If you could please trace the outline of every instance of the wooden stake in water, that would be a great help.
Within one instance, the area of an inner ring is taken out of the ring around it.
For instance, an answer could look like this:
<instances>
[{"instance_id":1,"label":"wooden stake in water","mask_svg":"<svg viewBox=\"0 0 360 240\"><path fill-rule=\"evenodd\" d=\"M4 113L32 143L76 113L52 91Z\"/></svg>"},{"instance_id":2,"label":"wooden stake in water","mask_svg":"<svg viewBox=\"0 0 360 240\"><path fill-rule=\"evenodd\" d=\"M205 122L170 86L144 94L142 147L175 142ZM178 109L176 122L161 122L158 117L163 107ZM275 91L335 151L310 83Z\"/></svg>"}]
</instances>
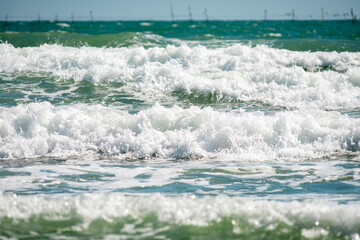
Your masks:
<instances>
[{"instance_id":1,"label":"wooden stake in water","mask_svg":"<svg viewBox=\"0 0 360 240\"><path fill-rule=\"evenodd\" d=\"M189 21L192 22L192 15L191 8L192 7L188 6L189 17Z\"/></svg>"},{"instance_id":2,"label":"wooden stake in water","mask_svg":"<svg viewBox=\"0 0 360 240\"><path fill-rule=\"evenodd\" d=\"M90 13L90 19L92 23L94 19L93 20L93 16L92 11L88 12Z\"/></svg>"},{"instance_id":3,"label":"wooden stake in water","mask_svg":"<svg viewBox=\"0 0 360 240\"><path fill-rule=\"evenodd\" d=\"M174 14L172 2L170 0L170 10L172 22L174 22Z\"/></svg>"},{"instance_id":4,"label":"wooden stake in water","mask_svg":"<svg viewBox=\"0 0 360 240\"><path fill-rule=\"evenodd\" d=\"M353 7L352 9L351 7L350 14L351 12L352 24L355 24L356 19L356 15L354 15L353 11Z\"/></svg>"},{"instance_id":5,"label":"wooden stake in water","mask_svg":"<svg viewBox=\"0 0 360 240\"><path fill-rule=\"evenodd\" d=\"M264 13L264 20L266 23L267 19L267 10L265 8Z\"/></svg>"},{"instance_id":6,"label":"wooden stake in water","mask_svg":"<svg viewBox=\"0 0 360 240\"><path fill-rule=\"evenodd\" d=\"M293 19L293 23L295 23L295 10L293 9L292 13Z\"/></svg>"},{"instance_id":7,"label":"wooden stake in water","mask_svg":"<svg viewBox=\"0 0 360 240\"><path fill-rule=\"evenodd\" d=\"M205 8L204 10L205 20L207 24L209 20L208 17L207 8Z\"/></svg>"}]
</instances>

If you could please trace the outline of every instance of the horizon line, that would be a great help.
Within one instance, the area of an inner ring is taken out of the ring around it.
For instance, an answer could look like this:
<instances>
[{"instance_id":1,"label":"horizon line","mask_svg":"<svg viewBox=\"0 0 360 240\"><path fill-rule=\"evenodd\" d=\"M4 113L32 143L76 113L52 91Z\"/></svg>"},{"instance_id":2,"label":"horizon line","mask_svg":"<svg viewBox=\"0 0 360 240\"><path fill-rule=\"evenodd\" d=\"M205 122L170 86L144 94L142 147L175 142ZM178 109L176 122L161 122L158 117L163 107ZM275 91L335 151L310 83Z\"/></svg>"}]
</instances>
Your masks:
<instances>
[{"instance_id":1,"label":"horizon line","mask_svg":"<svg viewBox=\"0 0 360 240\"><path fill-rule=\"evenodd\" d=\"M264 21L262 22L271 21L354 21L350 18L343 18L339 19L335 18L324 19L318 18L308 18L294 19L284 18L264 19L260 18L246 19L208 19L210 20L202 19L191 19L193 20L185 19L172 20L170 19L143 19L139 18L140 19L98 19L94 20L88 19L79 19L75 20L67 19L60 19L56 20L50 19L40 19L42 20L34 19L28 20L24 19L12 20L0 20L0 22L27 22L52 22L50 23L57 22L114 22L118 21L129 22L143 21L160 22L190 22L223 21ZM355 21L360 21L360 19L355 18Z\"/></svg>"}]
</instances>

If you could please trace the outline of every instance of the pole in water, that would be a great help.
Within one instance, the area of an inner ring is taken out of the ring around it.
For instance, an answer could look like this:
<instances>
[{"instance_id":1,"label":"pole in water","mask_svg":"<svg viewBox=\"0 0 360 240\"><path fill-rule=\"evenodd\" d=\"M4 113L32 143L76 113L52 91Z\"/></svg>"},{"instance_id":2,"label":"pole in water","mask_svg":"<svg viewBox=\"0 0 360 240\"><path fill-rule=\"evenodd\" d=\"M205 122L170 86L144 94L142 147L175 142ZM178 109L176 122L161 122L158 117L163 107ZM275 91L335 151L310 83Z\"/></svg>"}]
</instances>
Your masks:
<instances>
[{"instance_id":1,"label":"pole in water","mask_svg":"<svg viewBox=\"0 0 360 240\"><path fill-rule=\"evenodd\" d=\"M88 12L90 13L90 21L93 22L94 18L93 20L93 16L92 11Z\"/></svg>"},{"instance_id":2,"label":"pole in water","mask_svg":"<svg viewBox=\"0 0 360 240\"><path fill-rule=\"evenodd\" d=\"M351 13L352 23L353 24L355 24L356 17L353 12L353 8L351 8L350 13Z\"/></svg>"},{"instance_id":3,"label":"pole in water","mask_svg":"<svg viewBox=\"0 0 360 240\"><path fill-rule=\"evenodd\" d=\"M38 19L38 23L40 24L41 20L39 11L37 15Z\"/></svg>"},{"instance_id":4,"label":"pole in water","mask_svg":"<svg viewBox=\"0 0 360 240\"><path fill-rule=\"evenodd\" d=\"M324 23L324 8L321 8L322 23L323 21Z\"/></svg>"},{"instance_id":5,"label":"pole in water","mask_svg":"<svg viewBox=\"0 0 360 240\"><path fill-rule=\"evenodd\" d=\"M55 17L55 22L58 22L58 14L56 14Z\"/></svg>"},{"instance_id":6,"label":"pole in water","mask_svg":"<svg viewBox=\"0 0 360 240\"><path fill-rule=\"evenodd\" d=\"M267 19L267 10L265 8L264 13L264 20L266 23Z\"/></svg>"},{"instance_id":7,"label":"pole in water","mask_svg":"<svg viewBox=\"0 0 360 240\"><path fill-rule=\"evenodd\" d=\"M205 20L207 24L209 20L208 21L208 17L207 8L205 8L204 10Z\"/></svg>"},{"instance_id":8,"label":"pole in water","mask_svg":"<svg viewBox=\"0 0 360 240\"><path fill-rule=\"evenodd\" d=\"M174 24L174 14L172 2L170 0L170 12L172 21Z\"/></svg>"},{"instance_id":9,"label":"pole in water","mask_svg":"<svg viewBox=\"0 0 360 240\"><path fill-rule=\"evenodd\" d=\"M295 21L295 10L293 8L292 13L292 23L296 22Z\"/></svg>"},{"instance_id":10,"label":"pole in water","mask_svg":"<svg viewBox=\"0 0 360 240\"><path fill-rule=\"evenodd\" d=\"M192 21L192 17L191 8L189 5L188 9L189 13L189 21L191 22Z\"/></svg>"},{"instance_id":11,"label":"pole in water","mask_svg":"<svg viewBox=\"0 0 360 240\"><path fill-rule=\"evenodd\" d=\"M74 15L72 11L71 16L71 22L74 23Z\"/></svg>"}]
</instances>

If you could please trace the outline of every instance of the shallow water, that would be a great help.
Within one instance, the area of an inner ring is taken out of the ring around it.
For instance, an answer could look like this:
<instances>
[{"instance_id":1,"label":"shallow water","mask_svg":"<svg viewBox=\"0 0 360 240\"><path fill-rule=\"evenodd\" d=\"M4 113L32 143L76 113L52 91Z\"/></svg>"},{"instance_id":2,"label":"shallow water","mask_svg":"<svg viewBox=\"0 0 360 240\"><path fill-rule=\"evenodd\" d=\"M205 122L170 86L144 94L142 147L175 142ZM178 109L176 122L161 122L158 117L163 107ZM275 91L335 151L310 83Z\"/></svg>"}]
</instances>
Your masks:
<instances>
[{"instance_id":1,"label":"shallow water","mask_svg":"<svg viewBox=\"0 0 360 240\"><path fill-rule=\"evenodd\" d=\"M5 239L285 239L358 239L360 232L360 74L359 31L348 21L304 21L293 24L289 21L189 22L134 22L41 22L24 22L0 23L0 185L0 236Z\"/></svg>"}]
</instances>

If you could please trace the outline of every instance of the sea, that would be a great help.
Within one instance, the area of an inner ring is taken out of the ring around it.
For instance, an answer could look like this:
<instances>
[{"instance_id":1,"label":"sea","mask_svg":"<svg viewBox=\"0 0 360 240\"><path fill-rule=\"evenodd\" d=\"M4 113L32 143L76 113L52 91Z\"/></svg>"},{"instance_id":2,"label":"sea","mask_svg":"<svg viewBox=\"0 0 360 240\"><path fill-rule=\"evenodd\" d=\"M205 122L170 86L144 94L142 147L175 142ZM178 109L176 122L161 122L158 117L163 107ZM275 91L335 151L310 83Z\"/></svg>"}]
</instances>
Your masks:
<instances>
[{"instance_id":1,"label":"sea","mask_svg":"<svg viewBox=\"0 0 360 240\"><path fill-rule=\"evenodd\" d=\"M207 239L335 239L360 240L360 21L270 21L28 21L0 22L0 239Z\"/></svg>"}]
</instances>

